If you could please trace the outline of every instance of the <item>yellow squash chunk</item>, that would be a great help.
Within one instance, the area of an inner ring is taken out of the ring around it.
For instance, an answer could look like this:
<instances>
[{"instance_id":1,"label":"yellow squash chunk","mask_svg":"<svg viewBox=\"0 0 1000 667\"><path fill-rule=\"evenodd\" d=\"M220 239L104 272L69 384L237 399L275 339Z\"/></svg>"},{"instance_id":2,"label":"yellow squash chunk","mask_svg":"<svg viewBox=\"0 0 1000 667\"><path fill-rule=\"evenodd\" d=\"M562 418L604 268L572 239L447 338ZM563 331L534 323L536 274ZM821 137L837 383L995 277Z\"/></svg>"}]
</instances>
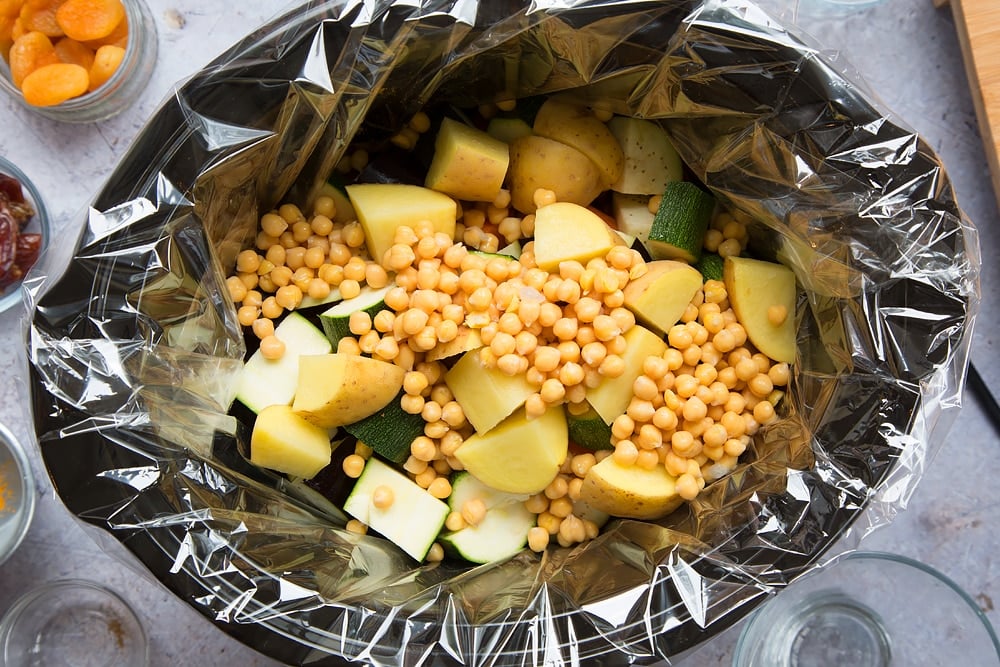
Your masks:
<instances>
[{"instance_id":1,"label":"yellow squash chunk","mask_svg":"<svg viewBox=\"0 0 1000 667\"><path fill-rule=\"evenodd\" d=\"M486 368L480 363L478 350L474 350L466 353L445 375L445 381L457 401L462 407L467 419L479 433L487 432L520 407L536 390L525 379L524 375L509 376L497 369Z\"/></svg>"},{"instance_id":2,"label":"yellow squash chunk","mask_svg":"<svg viewBox=\"0 0 1000 667\"><path fill-rule=\"evenodd\" d=\"M743 326L749 339L762 353L779 362L794 363L796 355L795 319L796 286L794 272L781 264L740 257L727 257L724 262L723 275L730 303L739 321Z\"/></svg>"},{"instance_id":3,"label":"yellow squash chunk","mask_svg":"<svg viewBox=\"0 0 1000 667\"><path fill-rule=\"evenodd\" d=\"M426 187L445 193L461 200L492 202L499 193L506 175L509 161L508 145L494 138L486 133L446 117L442 123L436 139L434 156L425 181Z\"/></svg>"},{"instance_id":4,"label":"yellow squash chunk","mask_svg":"<svg viewBox=\"0 0 1000 667\"><path fill-rule=\"evenodd\" d=\"M447 358L484 347L479 330L462 325L459 325L456 337L450 341L446 342L440 342L425 355L426 360L433 361Z\"/></svg>"},{"instance_id":5,"label":"yellow squash chunk","mask_svg":"<svg viewBox=\"0 0 1000 667\"><path fill-rule=\"evenodd\" d=\"M593 162L584 154L568 145L539 136L531 135L514 140L510 145L510 176L511 199L514 207L525 214L535 212L534 193L537 188L552 190L559 202L569 202L585 205L589 204L605 189L601 173Z\"/></svg>"},{"instance_id":6,"label":"yellow squash chunk","mask_svg":"<svg viewBox=\"0 0 1000 667\"><path fill-rule=\"evenodd\" d=\"M359 184L346 186L350 201L364 230L369 254L377 261L381 261L384 254L391 246L396 229L401 226L413 226L422 221L430 221L436 231L443 232L453 238L456 224L457 203L450 196L416 185L389 183Z\"/></svg>"},{"instance_id":7,"label":"yellow squash chunk","mask_svg":"<svg viewBox=\"0 0 1000 667\"><path fill-rule=\"evenodd\" d=\"M568 447L568 431L563 409L551 406L542 416L529 420L521 409L490 431L476 433L464 441L455 454L466 470L480 481L490 487L504 492L531 494L540 492L554 479L567 455Z\"/></svg>"},{"instance_id":8,"label":"yellow squash chunk","mask_svg":"<svg viewBox=\"0 0 1000 667\"><path fill-rule=\"evenodd\" d=\"M608 425L617 417L625 412L632 397L632 386L636 378L642 373L645 360L650 355L662 355L666 350L666 344L659 336L640 325L636 325L623 334L627 344L625 352L622 356L625 364L625 372L617 378L604 378L598 386L587 390L587 401Z\"/></svg>"},{"instance_id":9,"label":"yellow squash chunk","mask_svg":"<svg viewBox=\"0 0 1000 667\"><path fill-rule=\"evenodd\" d=\"M260 411L255 421L251 437L251 462L258 466L286 473L293 476L310 479L330 463L332 450L327 430L310 423L298 415L288 405L271 405Z\"/></svg>"},{"instance_id":10,"label":"yellow squash chunk","mask_svg":"<svg viewBox=\"0 0 1000 667\"><path fill-rule=\"evenodd\" d=\"M556 271L562 261L576 260L585 265L592 258L605 256L621 239L597 214L579 205L562 201L537 209L535 221L535 241L534 246L535 260L539 268L548 271Z\"/></svg>"},{"instance_id":11,"label":"yellow squash chunk","mask_svg":"<svg viewBox=\"0 0 1000 667\"><path fill-rule=\"evenodd\" d=\"M550 98L539 109L532 128L535 134L569 145L586 155L599 169L605 189L621 177L625 162L624 154L620 143L605 123L601 122L587 107L567 103Z\"/></svg>"},{"instance_id":12,"label":"yellow squash chunk","mask_svg":"<svg viewBox=\"0 0 1000 667\"><path fill-rule=\"evenodd\" d=\"M669 514L682 504L683 500L677 493L675 487L676 480L660 464L650 471L636 466L621 466L610 456L590 468L581 486L580 499L593 508L617 517L649 520L663 517Z\"/></svg>"},{"instance_id":13,"label":"yellow squash chunk","mask_svg":"<svg viewBox=\"0 0 1000 667\"><path fill-rule=\"evenodd\" d=\"M656 332L662 334L679 321L687 306L704 283L700 271L685 263L669 260L658 260L646 264L647 270L645 274L629 283L624 290L624 305L631 310L638 320Z\"/></svg>"},{"instance_id":14,"label":"yellow squash chunk","mask_svg":"<svg viewBox=\"0 0 1000 667\"><path fill-rule=\"evenodd\" d=\"M395 398L401 389L405 372L400 366L362 356L333 353L335 354L302 356L299 361L299 378L292 409L303 418L321 428L331 428L356 422L379 411Z\"/></svg>"}]
</instances>

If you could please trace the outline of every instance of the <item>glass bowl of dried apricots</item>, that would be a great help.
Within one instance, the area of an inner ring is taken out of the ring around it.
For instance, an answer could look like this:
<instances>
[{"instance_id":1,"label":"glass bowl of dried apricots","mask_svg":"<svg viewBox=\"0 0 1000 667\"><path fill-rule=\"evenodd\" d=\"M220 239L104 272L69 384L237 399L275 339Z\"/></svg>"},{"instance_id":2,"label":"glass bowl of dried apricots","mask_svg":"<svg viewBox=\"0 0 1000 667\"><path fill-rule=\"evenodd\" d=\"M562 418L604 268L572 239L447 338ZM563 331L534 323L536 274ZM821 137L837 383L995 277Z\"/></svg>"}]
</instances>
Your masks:
<instances>
[{"instance_id":1,"label":"glass bowl of dried apricots","mask_svg":"<svg viewBox=\"0 0 1000 667\"><path fill-rule=\"evenodd\" d=\"M141 0L0 0L0 88L26 106L51 119L72 122L95 122L117 114L133 102L148 81L155 63L157 46L155 26L147 5Z\"/></svg>"}]
</instances>

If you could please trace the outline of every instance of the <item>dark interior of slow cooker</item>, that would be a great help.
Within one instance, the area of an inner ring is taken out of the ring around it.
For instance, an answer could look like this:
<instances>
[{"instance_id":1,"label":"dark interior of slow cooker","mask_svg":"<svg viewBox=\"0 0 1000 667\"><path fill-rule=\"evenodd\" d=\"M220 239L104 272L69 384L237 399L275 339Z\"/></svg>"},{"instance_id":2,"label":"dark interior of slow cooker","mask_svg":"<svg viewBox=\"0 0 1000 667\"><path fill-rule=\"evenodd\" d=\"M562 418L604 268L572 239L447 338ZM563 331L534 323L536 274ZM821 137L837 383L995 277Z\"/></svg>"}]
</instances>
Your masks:
<instances>
[{"instance_id":1,"label":"dark interior of slow cooker","mask_svg":"<svg viewBox=\"0 0 1000 667\"><path fill-rule=\"evenodd\" d=\"M436 99L489 99L515 46L520 57L547 60L551 68L545 91L581 86L583 96L614 88L615 77L638 81L654 62L666 74L664 50L689 58L674 71L688 100L712 111L664 121L692 170L728 202L777 219L828 199L843 233L876 241L884 236L854 232L878 222L858 214L857 202L895 182L934 171L933 154L918 141L916 158L904 166L887 162L883 171L822 157L911 137L909 131L882 120L874 137L857 130L881 118L864 97L795 45L780 47L726 26L706 26L685 48L667 43L691 5L685 1L642 19L626 6L575 10L549 22L526 18L507 3L485 3L474 28L439 15L408 23L404 11L390 13L362 42L320 2L264 27L181 88L152 118L93 204L100 211L145 197L155 209L105 233L84 229L74 260L38 303L31 329L53 341L69 341L63 348L32 351L32 402L47 471L67 508L82 519L109 530L162 582L238 639L286 663L341 664L335 657L319 658L303 644L323 644L323 628L333 632L327 649L354 656L366 645L367 625L343 629L344 609L356 604L370 609L369 619L395 618L378 641L387 656L396 656L405 636L415 650L441 630L437 613L411 615L371 596L347 597L327 606L311 599L300 612L269 616L263 600L281 598L279 579L221 543L214 562L177 565L183 542L212 534L195 520L164 521L151 529L150 518L177 516L190 483L202 491L205 507L267 514L274 503L284 503L308 525L309 507L260 488L275 485L274 477L247 464L234 437L218 435L212 460L200 459L138 422L109 423L110 415L142 414L142 402L126 375L86 361L91 340L113 340L126 361L158 338L164 321L184 316L187 307L165 298L155 311L136 309L133 295L163 270L208 277L227 259L220 243L280 199L302 197L333 165L362 108L365 137L387 136L427 101L416 91L435 90ZM873 262L864 281L889 283L878 292L878 309L913 307L941 314L936 320L889 320L884 350L848 349L846 357L831 357L826 347L830 312L842 313L837 325L847 332L865 332L868 296L804 298L795 419L771 434L738 486L722 484L709 498L670 518L668 525L701 538L687 547L682 540L647 552L661 558L648 616L633 614L617 629L577 607L583 593L559 596L574 585L566 570L595 574L618 538L644 541L643 526L626 521L592 549L553 557L563 569L549 589L553 624L561 637L576 636L582 657L650 639L647 621L664 623L650 655L673 655L726 628L765 599L764 587L782 585L813 564L862 513L872 490L889 474L901 452L884 437L887 429L907 434L921 405L920 381L946 360L967 313L964 299L919 279L889 277ZM775 151L796 150L809 157L830 191L807 201L786 183L755 171L752 155L733 149L731 162L719 169L717 136L771 139ZM579 30L613 31L630 26L630 36L585 71L554 52ZM348 75L331 77L344 85L335 96L302 73L320 43L329 55L346 47L370 51ZM490 625L514 656L542 621L528 609L497 608ZM675 584L680 560L700 585L715 586L706 623L690 619L686 593ZM928 212L960 217L943 176L929 192L914 186L906 200ZM489 28L510 38L492 50L466 50L468 57L452 61L435 51L477 43ZM158 466L161 482L140 492L108 472L137 469ZM252 586L256 592L238 624L219 607ZM787 443L813 445L816 467L805 471ZM240 349L237 328L215 343L220 355ZM416 578L430 588L458 571L448 567ZM702 80L687 70L695 63L730 73ZM458 622L453 632L473 642L476 629ZM949 235L951 257L962 255L960 235ZM774 225L762 231L763 245L776 236ZM785 476L794 480L794 493L785 492ZM255 615L270 633L245 620ZM675 613L683 622L666 629Z\"/></svg>"}]
</instances>

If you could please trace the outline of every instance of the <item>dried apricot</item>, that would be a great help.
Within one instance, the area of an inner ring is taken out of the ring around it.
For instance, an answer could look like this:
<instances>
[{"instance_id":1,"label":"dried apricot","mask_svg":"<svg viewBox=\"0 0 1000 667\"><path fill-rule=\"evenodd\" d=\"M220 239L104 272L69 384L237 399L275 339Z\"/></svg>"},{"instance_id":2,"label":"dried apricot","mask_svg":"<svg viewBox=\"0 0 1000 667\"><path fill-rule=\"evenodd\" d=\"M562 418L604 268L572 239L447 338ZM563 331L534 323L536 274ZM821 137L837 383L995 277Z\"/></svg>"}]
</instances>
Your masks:
<instances>
[{"instance_id":1,"label":"dried apricot","mask_svg":"<svg viewBox=\"0 0 1000 667\"><path fill-rule=\"evenodd\" d=\"M24 79L34 71L43 66L58 63L59 59L49 38L40 32L35 31L26 33L15 40L10 52L10 60L11 77L15 86L21 87Z\"/></svg>"},{"instance_id":2,"label":"dried apricot","mask_svg":"<svg viewBox=\"0 0 1000 667\"><path fill-rule=\"evenodd\" d=\"M64 37L55 43L54 48L62 63L76 64L81 66L89 71L93 64L95 57L95 51L89 47L82 43L67 37Z\"/></svg>"},{"instance_id":3,"label":"dried apricot","mask_svg":"<svg viewBox=\"0 0 1000 667\"><path fill-rule=\"evenodd\" d=\"M15 41L28 32L25 27L23 22L18 16L14 21L11 32L11 37L13 41Z\"/></svg>"},{"instance_id":4,"label":"dried apricot","mask_svg":"<svg viewBox=\"0 0 1000 667\"><path fill-rule=\"evenodd\" d=\"M56 20L56 12L62 0L27 0L20 11L20 16L27 30L41 32L50 37L63 37L64 32Z\"/></svg>"},{"instance_id":5,"label":"dried apricot","mask_svg":"<svg viewBox=\"0 0 1000 667\"><path fill-rule=\"evenodd\" d=\"M4 16L12 18L12 19L18 17L22 4L22 0L0 0L0 16Z\"/></svg>"},{"instance_id":6,"label":"dried apricot","mask_svg":"<svg viewBox=\"0 0 1000 667\"><path fill-rule=\"evenodd\" d=\"M93 64L90 69L90 85L89 90L94 91L108 81L122 62L125 54L125 49L112 45L107 45L99 48L96 52Z\"/></svg>"},{"instance_id":7,"label":"dried apricot","mask_svg":"<svg viewBox=\"0 0 1000 667\"><path fill-rule=\"evenodd\" d=\"M72 98L86 93L89 85L89 76L87 70L78 65L62 63L57 63L44 66L35 70L24 79L21 89L27 103L37 106L54 106Z\"/></svg>"},{"instance_id":8,"label":"dried apricot","mask_svg":"<svg viewBox=\"0 0 1000 667\"><path fill-rule=\"evenodd\" d=\"M58 9L56 16L59 25L67 36L79 41L98 40L110 35L121 22L125 20L125 10L121 0L66 0Z\"/></svg>"},{"instance_id":9,"label":"dried apricot","mask_svg":"<svg viewBox=\"0 0 1000 667\"><path fill-rule=\"evenodd\" d=\"M85 42L90 47L95 50L105 45L115 45L126 49L129 32L127 19L123 19L110 34L102 38L94 40L89 40Z\"/></svg>"},{"instance_id":10,"label":"dried apricot","mask_svg":"<svg viewBox=\"0 0 1000 667\"><path fill-rule=\"evenodd\" d=\"M0 13L0 54L6 61L9 56L9 50L13 43L12 31L15 19Z\"/></svg>"}]
</instances>

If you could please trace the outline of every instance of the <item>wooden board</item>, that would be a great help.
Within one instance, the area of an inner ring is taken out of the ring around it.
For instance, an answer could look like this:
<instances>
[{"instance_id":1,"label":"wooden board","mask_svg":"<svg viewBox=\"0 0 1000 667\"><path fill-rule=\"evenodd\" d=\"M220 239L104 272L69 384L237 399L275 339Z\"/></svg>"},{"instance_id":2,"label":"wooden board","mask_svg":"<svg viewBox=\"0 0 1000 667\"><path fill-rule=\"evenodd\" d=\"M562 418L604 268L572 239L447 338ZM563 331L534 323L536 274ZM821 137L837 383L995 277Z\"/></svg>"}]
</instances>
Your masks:
<instances>
[{"instance_id":1,"label":"wooden board","mask_svg":"<svg viewBox=\"0 0 1000 667\"><path fill-rule=\"evenodd\" d=\"M961 46L982 136L991 172L994 191L1000 205L1000 0L950 0Z\"/></svg>"}]
</instances>

